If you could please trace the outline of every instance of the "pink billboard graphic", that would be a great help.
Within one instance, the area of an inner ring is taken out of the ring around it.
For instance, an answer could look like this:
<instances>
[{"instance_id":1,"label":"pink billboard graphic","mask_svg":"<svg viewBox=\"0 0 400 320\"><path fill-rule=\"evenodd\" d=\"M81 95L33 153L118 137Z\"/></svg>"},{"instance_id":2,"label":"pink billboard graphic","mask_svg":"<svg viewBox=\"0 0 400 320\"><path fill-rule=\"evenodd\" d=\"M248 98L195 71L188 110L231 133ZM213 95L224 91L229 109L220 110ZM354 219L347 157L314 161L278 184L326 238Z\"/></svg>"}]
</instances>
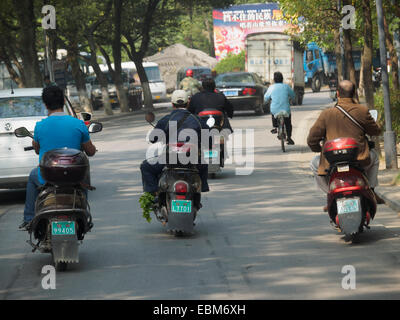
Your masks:
<instances>
[{"instance_id":1,"label":"pink billboard graphic","mask_svg":"<svg viewBox=\"0 0 400 320\"><path fill-rule=\"evenodd\" d=\"M229 53L238 54L245 49L245 39L248 34L264 32L283 32L291 26L284 18L282 12L279 8L278 4L274 3L268 3L264 4L251 4L234 6L224 9L213 9L214 36L215 53L217 60L223 59Z\"/></svg>"}]
</instances>

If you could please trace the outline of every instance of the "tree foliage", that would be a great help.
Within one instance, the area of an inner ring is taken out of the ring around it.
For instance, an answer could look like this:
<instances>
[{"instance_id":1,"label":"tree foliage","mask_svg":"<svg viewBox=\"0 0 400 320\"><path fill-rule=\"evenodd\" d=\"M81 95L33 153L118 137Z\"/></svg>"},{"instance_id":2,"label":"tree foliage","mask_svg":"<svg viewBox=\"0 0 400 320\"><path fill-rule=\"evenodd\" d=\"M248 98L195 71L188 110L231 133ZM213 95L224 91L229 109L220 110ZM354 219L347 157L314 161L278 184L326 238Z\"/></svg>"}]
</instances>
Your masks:
<instances>
[{"instance_id":1,"label":"tree foliage","mask_svg":"<svg viewBox=\"0 0 400 320\"><path fill-rule=\"evenodd\" d=\"M223 59L218 62L214 69L215 69L218 74L229 72L238 71L244 71L245 69L245 51L242 51L237 55L230 53Z\"/></svg>"}]
</instances>

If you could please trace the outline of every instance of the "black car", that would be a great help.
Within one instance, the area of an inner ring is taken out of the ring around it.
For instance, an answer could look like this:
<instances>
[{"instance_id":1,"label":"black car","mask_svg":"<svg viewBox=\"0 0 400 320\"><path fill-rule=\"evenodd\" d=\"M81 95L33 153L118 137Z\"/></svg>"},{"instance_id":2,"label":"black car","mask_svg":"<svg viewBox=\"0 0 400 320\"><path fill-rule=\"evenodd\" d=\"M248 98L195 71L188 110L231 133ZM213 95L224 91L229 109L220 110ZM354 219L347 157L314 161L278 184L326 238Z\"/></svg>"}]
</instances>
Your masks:
<instances>
[{"instance_id":1,"label":"black car","mask_svg":"<svg viewBox=\"0 0 400 320\"><path fill-rule=\"evenodd\" d=\"M224 93L227 98L232 104L234 108L234 111L249 110L253 110L259 115L270 112L269 105L264 103L264 95L268 88L262 80L256 73L246 72L235 72L231 73L219 74L215 79L216 85L218 91Z\"/></svg>"}]
</instances>

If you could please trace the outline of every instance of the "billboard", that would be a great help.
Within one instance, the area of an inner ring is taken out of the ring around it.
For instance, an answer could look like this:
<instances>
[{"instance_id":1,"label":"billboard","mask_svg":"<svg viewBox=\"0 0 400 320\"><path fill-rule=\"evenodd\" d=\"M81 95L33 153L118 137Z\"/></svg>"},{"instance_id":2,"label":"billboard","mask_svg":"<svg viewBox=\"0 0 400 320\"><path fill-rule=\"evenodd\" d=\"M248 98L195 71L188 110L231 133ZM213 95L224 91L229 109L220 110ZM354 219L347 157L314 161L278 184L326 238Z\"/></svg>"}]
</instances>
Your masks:
<instances>
[{"instance_id":1,"label":"billboard","mask_svg":"<svg viewBox=\"0 0 400 320\"><path fill-rule=\"evenodd\" d=\"M245 49L245 39L248 34L270 31L271 32L282 32L291 26L284 18L282 12L277 3L265 3L263 4L250 4L233 6L223 9L214 9L213 14L215 55L218 60L223 59L229 53L237 54Z\"/></svg>"}]
</instances>

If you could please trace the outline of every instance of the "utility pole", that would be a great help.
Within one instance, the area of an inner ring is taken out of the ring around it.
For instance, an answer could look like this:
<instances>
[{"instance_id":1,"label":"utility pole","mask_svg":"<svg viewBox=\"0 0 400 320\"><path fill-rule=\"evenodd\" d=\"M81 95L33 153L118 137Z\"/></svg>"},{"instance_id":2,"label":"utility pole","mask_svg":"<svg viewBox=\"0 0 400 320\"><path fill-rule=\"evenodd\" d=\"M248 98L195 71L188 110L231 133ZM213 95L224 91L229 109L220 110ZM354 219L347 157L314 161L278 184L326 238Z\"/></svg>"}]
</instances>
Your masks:
<instances>
[{"instance_id":1,"label":"utility pole","mask_svg":"<svg viewBox=\"0 0 400 320\"><path fill-rule=\"evenodd\" d=\"M338 79L339 82L343 80L347 79L346 72L347 68L346 67L345 55L344 51L344 47L343 28L342 23L341 21L340 34L340 42L341 54L341 58L342 64L341 62L342 70L342 79ZM338 0L338 10L340 14L342 11L341 6L341 0Z\"/></svg>"},{"instance_id":2,"label":"utility pole","mask_svg":"<svg viewBox=\"0 0 400 320\"><path fill-rule=\"evenodd\" d=\"M385 40L385 35L384 28L382 0L376 0L376 4L378 25L379 44L380 50L380 59L382 74L382 81L384 104L385 122L384 144L386 167L388 169L398 169L397 158L396 142L396 138L395 134L392 129L392 124L390 104L390 100L389 81L387 67L387 56Z\"/></svg>"}]
</instances>

